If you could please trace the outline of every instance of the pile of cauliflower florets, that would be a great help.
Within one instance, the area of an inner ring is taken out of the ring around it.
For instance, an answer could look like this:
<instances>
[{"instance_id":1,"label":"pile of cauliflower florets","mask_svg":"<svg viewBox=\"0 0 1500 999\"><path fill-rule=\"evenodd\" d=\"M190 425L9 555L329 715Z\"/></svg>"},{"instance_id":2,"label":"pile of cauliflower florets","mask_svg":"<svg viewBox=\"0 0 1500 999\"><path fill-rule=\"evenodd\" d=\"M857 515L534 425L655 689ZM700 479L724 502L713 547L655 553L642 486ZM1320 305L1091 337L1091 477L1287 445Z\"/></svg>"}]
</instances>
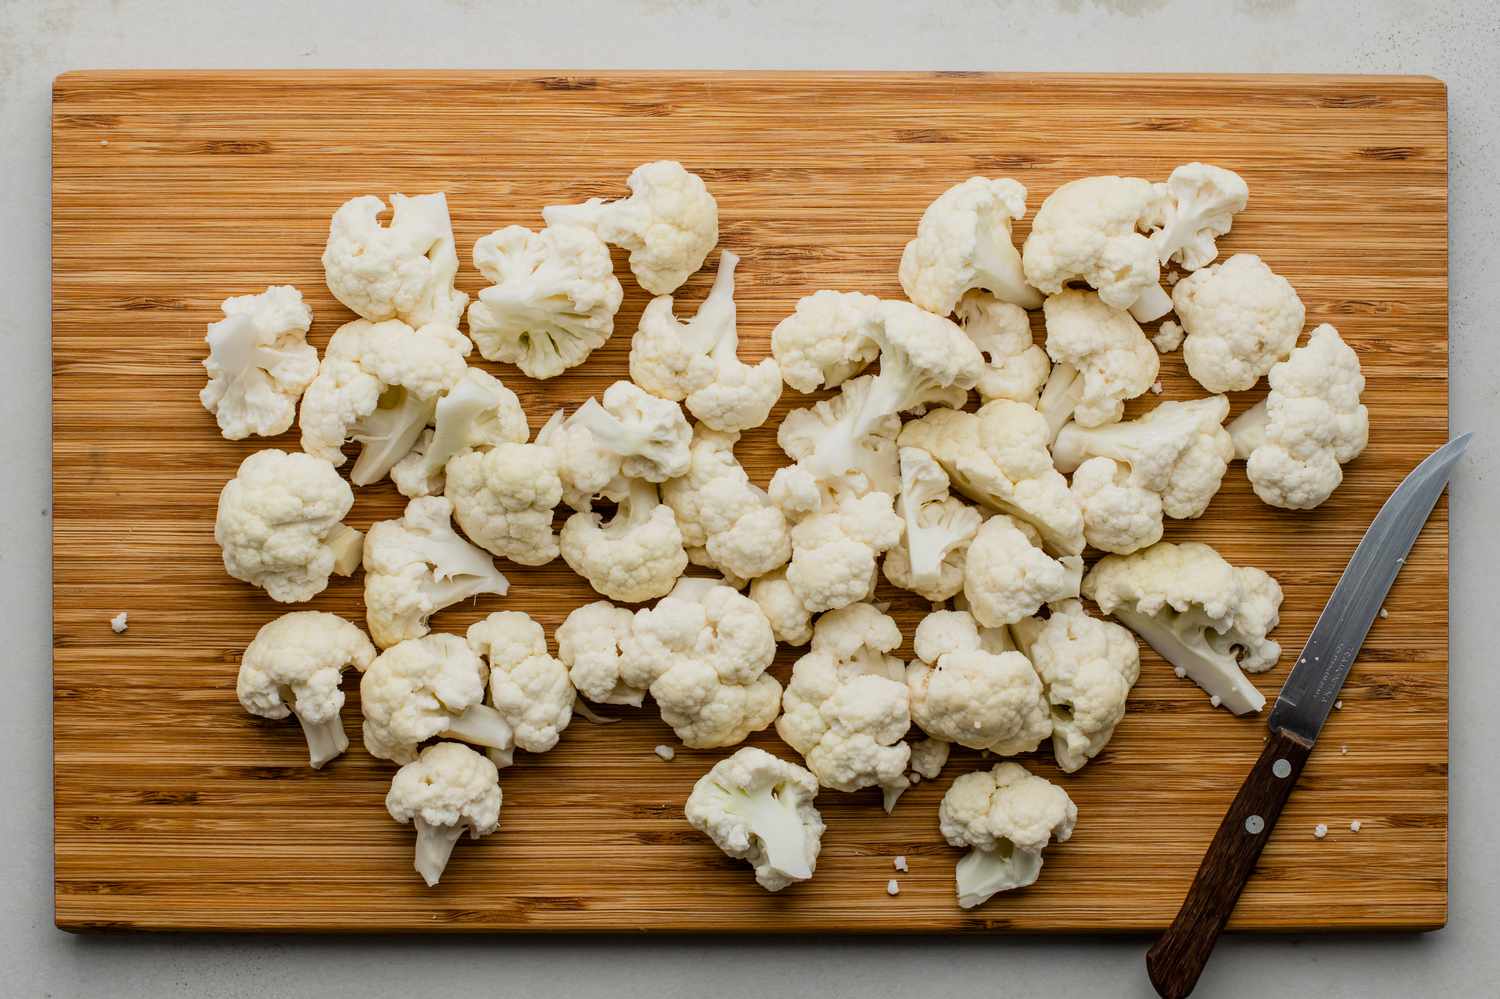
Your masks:
<instances>
[{"instance_id":1,"label":"pile of cauliflower florets","mask_svg":"<svg viewBox=\"0 0 1500 999\"><path fill-rule=\"evenodd\" d=\"M342 672L359 671L365 750L398 766L386 803L392 817L417 828L416 870L435 885L458 838L495 832L502 802L497 769L554 747L584 703L641 706L648 696L686 747L726 749L771 726L806 767L744 747L703 775L685 804L686 819L773 891L813 876L824 825L813 801L820 790L880 789L887 812L915 781L938 778L953 745L1010 758L1049 744L1061 772L1078 772L1110 742L1140 669L1136 635L1233 713L1258 712L1265 700L1245 674L1274 666L1281 587L1262 570L1229 564L1206 544L1164 542L1164 520L1203 516L1232 462L1242 458L1255 493L1270 506L1306 510L1325 501L1368 439L1359 360L1331 325L1318 326L1299 347L1305 310L1291 284L1250 253L1214 261L1249 191L1235 172L1197 162L1178 167L1164 183L1107 175L1068 182L1043 200L1020 250L1011 236L1028 194L1016 180L974 177L942 193L923 214L899 264L905 302L828 289L803 298L771 334L772 357L750 365L738 357L734 253L721 249L712 290L689 318L671 297L718 244L718 206L700 178L667 160L635 170L625 199L545 208L539 232L513 225L477 240L471 259L490 284L472 302L454 284L459 265L445 195L402 196L353 198L334 213L323 261L329 291L358 316L335 331L321 359L305 339L313 316L292 286L227 300L209 332L203 402L229 440L288 431L300 404L301 452L254 452L222 491L215 530L227 571L284 603L302 603L363 565L367 630L327 613L296 610L263 626L243 655L237 695L248 712L301 723L315 768L344 752ZM1062 787L1008 762L954 780L937 816L943 837L970 852L957 864L957 899L965 909L1038 878L1044 846L1070 838L1078 812ZM635 281L654 295L632 339L627 380L532 429L515 393L469 360L472 352L544 380L582 363L610 337L623 296L608 247L626 249ZM429 616L462 600L509 591L496 559L537 567L560 557L605 599L572 610L549 646L542 627L521 610L492 613L460 635L429 632ZM790 460L762 488L734 455L740 433L765 424L785 386L822 397L785 415L776 438ZM389 478L409 502L402 516L359 532L344 524L357 487ZM1178 348L1204 397L1163 402L1126 422L1126 402L1160 390L1159 355ZM912 661L896 657L904 635L874 595L880 575L932 604L914 633ZM807 647L784 686L768 671L780 643ZM1270 392L1229 424L1229 392L1251 389L1265 376ZM1046 340L1035 344L1029 310L1040 310ZM1150 338L1140 325L1176 312Z\"/></svg>"}]
</instances>

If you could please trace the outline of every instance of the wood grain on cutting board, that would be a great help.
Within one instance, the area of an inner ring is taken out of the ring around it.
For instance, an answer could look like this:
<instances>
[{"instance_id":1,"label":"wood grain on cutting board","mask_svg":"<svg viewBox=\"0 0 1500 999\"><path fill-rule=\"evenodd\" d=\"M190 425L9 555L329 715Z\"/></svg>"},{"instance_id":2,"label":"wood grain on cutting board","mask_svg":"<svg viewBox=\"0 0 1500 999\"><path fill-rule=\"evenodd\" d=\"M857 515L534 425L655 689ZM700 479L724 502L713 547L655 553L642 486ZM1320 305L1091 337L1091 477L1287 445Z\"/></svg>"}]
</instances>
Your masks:
<instances>
[{"instance_id":1,"label":"wood grain on cutting board","mask_svg":"<svg viewBox=\"0 0 1500 999\"><path fill-rule=\"evenodd\" d=\"M1281 665L1255 681L1272 696L1366 525L1401 476L1447 437L1446 92L1434 79L1360 77L1072 77L935 74L94 73L59 77L54 102L54 689L57 921L62 927L263 930L1125 931L1160 928L1171 918L1226 804L1262 745L1263 721L1229 717L1147 651L1128 715L1106 752L1076 776L1060 777L1044 751L1025 762L1066 786L1081 810L1075 838L1049 851L1040 882L966 914L953 903L953 851L936 830L936 805L952 777L981 765L975 753L957 753L940 781L917 785L887 817L873 792L819 797L828 828L815 879L773 896L684 822L680 809L695 779L724 753L685 750L663 763L651 747L676 741L649 706L605 728L576 721L555 751L503 771L505 805L499 834L459 845L441 887L429 891L411 869L412 831L388 818L382 803L393 768L359 746L357 685L344 712L352 750L322 771L309 770L299 727L246 716L233 695L238 657L257 629L286 609L225 575L211 531L218 491L245 455L263 446L296 447L297 436L227 443L198 402L204 331L224 297L293 282L312 304L316 346L353 316L326 292L319 260L331 211L352 195L447 191L469 293L483 285L467 254L475 238L509 223L539 226L541 205L624 193L624 176L643 160L675 157L703 176L720 202L722 244L742 255L738 295L742 355L765 355L770 331L802 295L826 287L899 297L896 264L923 208L946 187L973 174L1016 177L1031 189L1030 208L1066 179L1107 172L1158 178L1192 158L1237 169L1253 193L1222 250L1257 252L1299 289L1312 324L1333 322L1361 355L1372 443L1323 508L1298 514L1263 507L1236 466L1201 522L1168 522L1168 540L1198 539L1273 573L1284 587ZM1441 504L1410 557L1231 925L1241 929L1433 928L1446 918L1448 514ZM521 397L533 425L625 376L629 336L647 299L616 256L626 295L614 339L583 366L545 384L486 362ZM435 629L457 631L493 609L525 609L551 630L593 592L560 561L538 569L505 566L513 591L435 616ZM746 435L738 454L761 483L782 462L773 427L802 397L789 390L767 426ZM355 526L397 515L402 499L388 482L357 492ZM362 619L359 579L337 580L309 606ZM1201 395L1174 354L1163 359L1164 399ZM908 636L925 607L915 596L883 586ZM682 312L694 309L712 279L707 269L681 290ZM109 617L128 610L129 633L113 635ZM795 758L772 734L753 743ZM775 670L784 681L795 655L784 649Z\"/></svg>"}]
</instances>

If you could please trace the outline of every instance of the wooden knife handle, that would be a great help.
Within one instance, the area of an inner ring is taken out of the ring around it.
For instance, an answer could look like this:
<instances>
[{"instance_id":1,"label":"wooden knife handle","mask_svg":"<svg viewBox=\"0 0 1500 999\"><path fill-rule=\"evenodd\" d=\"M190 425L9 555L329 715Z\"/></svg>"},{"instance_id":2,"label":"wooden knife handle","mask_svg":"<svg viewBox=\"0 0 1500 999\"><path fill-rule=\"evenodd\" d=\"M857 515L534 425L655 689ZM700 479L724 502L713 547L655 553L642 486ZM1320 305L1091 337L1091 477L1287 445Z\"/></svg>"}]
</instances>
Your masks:
<instances>
[{"instance_id":1,"label":"wooden knife handle","mask_svg":"<svg viewBox=\"0 0 1500 999\"><path fill-rule=\"evenodd\" d=\"M1162 999L1181 999L1191 993L1249 877L1312 750L1280 732L1271 734L1260 756L1230 806L1203 859L1175 920L1147 954L1147 969L1151 981Z\"/></svg>"}]
</instances>

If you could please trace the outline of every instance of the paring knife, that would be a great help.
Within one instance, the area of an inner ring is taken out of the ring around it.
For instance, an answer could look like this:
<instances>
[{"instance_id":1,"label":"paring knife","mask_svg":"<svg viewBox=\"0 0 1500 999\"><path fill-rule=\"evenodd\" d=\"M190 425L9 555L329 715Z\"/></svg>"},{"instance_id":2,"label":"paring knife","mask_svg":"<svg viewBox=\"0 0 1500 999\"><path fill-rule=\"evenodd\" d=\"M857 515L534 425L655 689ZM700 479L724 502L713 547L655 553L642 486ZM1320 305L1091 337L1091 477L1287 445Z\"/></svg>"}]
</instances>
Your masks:
<instances>
[{"instance_id":1,"label":"paring knife","mask_svg":"<svg viewBox=\"0 0 1500 999\"><path fill-rule=\"evenodd\" d=\"M1192 991L1284 807L1386 595L1473 434L1464 434L1431 454L1408 475L1382 507L1356 549L1286 681L1269 718L1270 735L1259 758L1239 790L1212 841L1176 918L1147 954L1147 973L1163 999L1181 999Z\"/></svg>"}]
</instances>

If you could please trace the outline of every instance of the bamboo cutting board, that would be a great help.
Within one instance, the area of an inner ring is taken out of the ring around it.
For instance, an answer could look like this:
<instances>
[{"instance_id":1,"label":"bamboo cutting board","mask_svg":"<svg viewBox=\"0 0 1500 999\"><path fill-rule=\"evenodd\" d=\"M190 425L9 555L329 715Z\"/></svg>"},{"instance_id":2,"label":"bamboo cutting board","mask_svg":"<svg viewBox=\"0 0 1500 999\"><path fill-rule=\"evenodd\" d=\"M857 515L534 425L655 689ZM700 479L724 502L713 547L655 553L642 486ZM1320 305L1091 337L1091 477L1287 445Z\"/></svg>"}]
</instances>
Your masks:
<instances>
[{"instance_id":1,"label":"bamboo cutting board","mask_svg":"<svg viewBox=\"0 0 1500 999\"><path fill-rule=\"evenodd\" d=\"M1362 356L1373 441L1329 503L1300 515L1261 506L1236 465L1201 522L1168 522L1169 540L1198 539L1272 572L1284 586L1283 663L1256 682L1272 695L1377 506L1410 467L1447 437L1446 115L1444 86L1431 79L1355 77L1055 77L975 75L332 73L78 73L58 78L54 95L54 651L56 911L60 927L261 930L1141 931L1165 926L1264 734L1262 721L1230 717L1148 653L1126 717L1109 749L1076 777L1059 777L1045 752L1025 762L1066 785L1082 816L1073 840L1049 851L1041 881L966 915L953 902L953 851L938 836L935 808L952 777L981 765L974 753L957 753L940 781L918 785L887 818L875 792L819 798L828 828L815 880L771 896L683 821L680 809L695 779L724 753L680 750L671 763L652 755L672 735L648 707L607 728L576 721L556 751L505 770L501 832L459 845L441 887L428 891L411 869L412 831L389 820L382 804L392 769L359 746L357 689L344 713L354 747L322 772L309 770L298 726L248 717L233 695L238 657L259 626L286 609L225 575L211 531L218 491L244 456L261 446L296 447L295 432L273 441L224 442L198 400L204 331L224 297L295 282L312 304L317 347L351 315L327 294L318 260L332 209L358 193L447 191L469 293L482 286L467 254L476 237L511 222L537 227L542 204L623 193L624 176L640 161L676 157L705 178L720 203L723 245L739 252L742 353L763 356L771 329L803 295L824 287L898 296L897 259L924 206L968 175L1013 176L1031 188L1030 208L1065 179L1110 171L1161 179L1178 163L1197 158L1239 170L1253 194L1222 250L1258 252L1299 289L1312 324L1332 321ZM1434 928L1446 918L1447 512L1441 505L1412 553L1232 924L1241 929ZM627 294L614 339L584 366L546 384L489 364L521 396L533 425L625 376L629 335L646 300L616 255ZM513 592L436 616L435 629L457 631L493 609L526 609L551 630L592 592L559 561L540 569L507 568ZM760 482L781 462L773 427L802 398L789 391L767 427L747 435L739 456ZM401 499L388 482L357 493L355 526L397 515ZM310 606L362 619L358 579L337 581ZM1174 354L1163 360L1166 399L1199 395ZM908 635L923 609L916 597L883 587ZM694 309L712 276L705 270L678 295ZM129 633L113 635L108 619L128 610ZM791 757L770 734L753 742Z\"/></svg>"}]
</instances>

